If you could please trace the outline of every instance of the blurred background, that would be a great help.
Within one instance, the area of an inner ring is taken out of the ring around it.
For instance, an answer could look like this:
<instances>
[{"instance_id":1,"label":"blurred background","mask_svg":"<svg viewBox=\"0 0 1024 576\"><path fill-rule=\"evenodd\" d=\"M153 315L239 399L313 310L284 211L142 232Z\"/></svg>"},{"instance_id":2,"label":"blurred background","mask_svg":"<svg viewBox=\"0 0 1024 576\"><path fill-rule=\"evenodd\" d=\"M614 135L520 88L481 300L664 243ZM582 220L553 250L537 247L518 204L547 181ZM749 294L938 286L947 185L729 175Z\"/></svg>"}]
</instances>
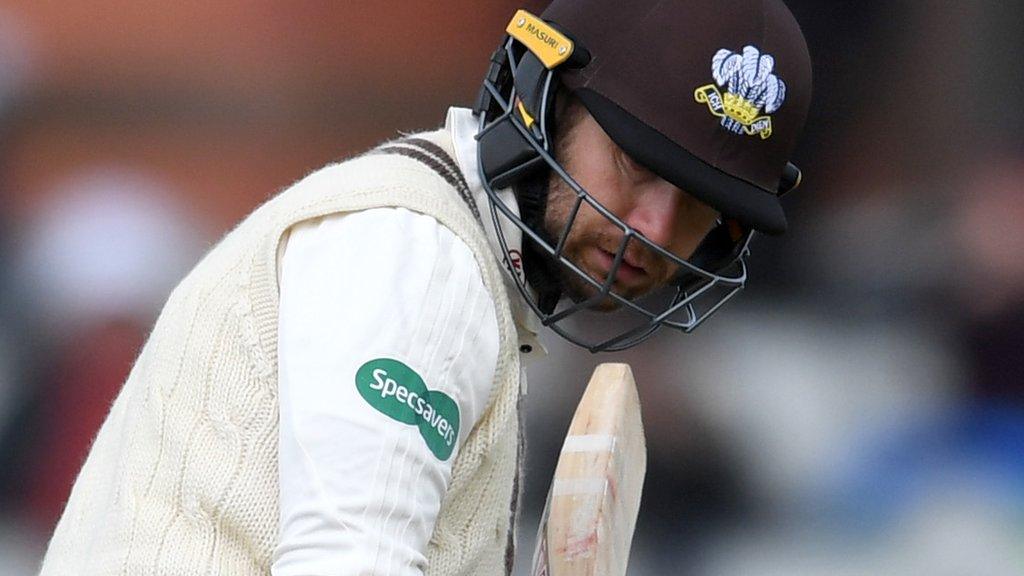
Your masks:
<instances>
[{"instance_id":1,"label":"blurred background","mask_svg":"<svg viewBox=\"0 0 1024 576\"><path fill-rule=\"evenodd\" d=\"M547 334L550 361L529 367L526 503L520 526L519 575L527 572L536 522L568 419L596 361L630 361L640 384L649 449L649 469L630 574L756 575L1024 574L1024 112L1024 3L999 1L871 0L848 2L788 0L808 39L814 63L815 97L803 142L793 160L805 171L804 186L787 198L791 229L785 237L755 239L748 290L692 336L668 334L632 352L592 357ZM0 576L33 574L93 436L172 286L219 237L261 202L310 171L398 134L441 125L447 106L472 104L489 56L515 8L542 9L545 2L288 2L223 0L208 2L2 0L0 4Z\"/></svg>"}]
</instances>

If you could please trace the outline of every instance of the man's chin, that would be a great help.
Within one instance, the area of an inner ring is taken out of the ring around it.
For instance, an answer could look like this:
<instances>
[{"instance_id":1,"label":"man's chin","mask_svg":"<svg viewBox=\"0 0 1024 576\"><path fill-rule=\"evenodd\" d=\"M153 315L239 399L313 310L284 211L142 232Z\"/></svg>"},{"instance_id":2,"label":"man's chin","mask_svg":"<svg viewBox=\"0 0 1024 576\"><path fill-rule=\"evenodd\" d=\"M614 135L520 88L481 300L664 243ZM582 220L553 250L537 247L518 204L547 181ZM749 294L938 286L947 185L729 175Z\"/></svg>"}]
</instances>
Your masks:
<instances>
[{"instance_id":1,"label":"man's chin","mask_svg":"<svg viewBox=\"0 0 1024 576\"><path fill-rule=\"evenodd\" d=\"M573 276L572 278L565 278L562 283L566 287L566 294L575 304L593 299L601 291L578 277ZM587 309L603 313L616 311L623 306L620 301L610 296L605 296L588 305ZM630 290L621 288L614 283L611 290L626 300L633 300L644 293L639 290Z\"/></svg>"},{"instance_id":2,"label":"man's chin","mask_svg":"<svg viewBox=\"0 0 1024 576\"><path fill-rule=\"evenodd\" d=\"M612 297L607 296L588 305L586 309L604 313L612 312L621 308L621 304ZM569 295L571 300L575 303L585 302L593 296L597 291L592 289L592 293L588 295L574 293Z\"/></svg>"}]
</instances>

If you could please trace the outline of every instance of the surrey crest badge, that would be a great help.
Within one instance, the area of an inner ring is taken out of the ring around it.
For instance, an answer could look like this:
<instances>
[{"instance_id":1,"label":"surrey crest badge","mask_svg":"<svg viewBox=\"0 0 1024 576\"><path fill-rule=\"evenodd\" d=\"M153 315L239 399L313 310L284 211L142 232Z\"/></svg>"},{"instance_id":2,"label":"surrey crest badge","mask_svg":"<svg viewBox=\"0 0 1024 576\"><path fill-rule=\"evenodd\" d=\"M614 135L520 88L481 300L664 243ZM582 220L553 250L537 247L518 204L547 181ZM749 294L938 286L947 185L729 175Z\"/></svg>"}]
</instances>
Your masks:
<instances>
[{"instance_id":1,"label":"surrey crest badge","mask_svg":"<svg viewBox=\"0 0 1024 576\"><path fill-rule=\"evenodd\" d=\"M758 48L749 45L744 47L741 55L726 49L719 50L712 58L712 74L715 84L708 84L695 89L695 98L698 103L706 103L711 113L721 119L721 126L737 134L760 135L761 139L768 139L772 133L771 114L778 110L784 102L786 91L786 84L773 73L775 61L771 55L761 53Z\"/></svg>"}]
</instances>

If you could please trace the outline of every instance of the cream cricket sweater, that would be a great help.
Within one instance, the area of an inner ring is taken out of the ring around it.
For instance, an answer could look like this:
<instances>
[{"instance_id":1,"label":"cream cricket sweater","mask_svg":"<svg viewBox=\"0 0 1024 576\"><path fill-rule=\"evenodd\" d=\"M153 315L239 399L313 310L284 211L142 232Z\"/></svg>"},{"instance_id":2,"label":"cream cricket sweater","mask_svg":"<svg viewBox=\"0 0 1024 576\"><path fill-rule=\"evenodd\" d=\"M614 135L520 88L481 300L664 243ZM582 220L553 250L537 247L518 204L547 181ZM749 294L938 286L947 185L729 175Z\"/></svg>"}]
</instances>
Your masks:
<instances>
[{"instance_id":1,"label":"cream cricket sweater","mask_svg":"<svg viewBox=\"0 0 1024 576\"><path fill-rule=\"evenodd\" d=\"M47 551L41 574L154 574L268 574L278 529L277 472L277 250L283 233L298 222L323 215L398 205L433 217L456 234L472 250L497 312L500 346L492 394L487 409L454 458L451 481L429 544L427 575L504 575L518 438L517 402L520 389L520 363L516 347L517 338L499 266L480 226L456 190L435 172L414 160L396 155L367 155L318 170L260 207L220 242L174 290L97 437ZM422 135L453 153L446 131Z\"/></svg>"}]
</instances>

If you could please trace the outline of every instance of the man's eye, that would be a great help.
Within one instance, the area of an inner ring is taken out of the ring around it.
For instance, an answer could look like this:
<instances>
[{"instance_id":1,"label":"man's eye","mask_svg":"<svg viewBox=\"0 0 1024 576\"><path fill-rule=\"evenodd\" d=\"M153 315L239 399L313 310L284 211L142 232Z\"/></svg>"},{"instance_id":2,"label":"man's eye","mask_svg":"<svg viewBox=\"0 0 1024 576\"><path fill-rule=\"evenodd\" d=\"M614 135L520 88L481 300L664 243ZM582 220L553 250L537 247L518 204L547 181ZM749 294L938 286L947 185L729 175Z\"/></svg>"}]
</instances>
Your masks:
<instances>
[{"instance_id":1,"label":"man's eye","mask_svg":"<svg viewBox=\"0 0 1024 576\"><path fill-rule=\"evenodd\" d=\"M629 155L623 151L620 150L616 157L622 171L631 177L638 180L647 178L653 174L645 167L637 162Z\"/></svg>"}]
</instances>

